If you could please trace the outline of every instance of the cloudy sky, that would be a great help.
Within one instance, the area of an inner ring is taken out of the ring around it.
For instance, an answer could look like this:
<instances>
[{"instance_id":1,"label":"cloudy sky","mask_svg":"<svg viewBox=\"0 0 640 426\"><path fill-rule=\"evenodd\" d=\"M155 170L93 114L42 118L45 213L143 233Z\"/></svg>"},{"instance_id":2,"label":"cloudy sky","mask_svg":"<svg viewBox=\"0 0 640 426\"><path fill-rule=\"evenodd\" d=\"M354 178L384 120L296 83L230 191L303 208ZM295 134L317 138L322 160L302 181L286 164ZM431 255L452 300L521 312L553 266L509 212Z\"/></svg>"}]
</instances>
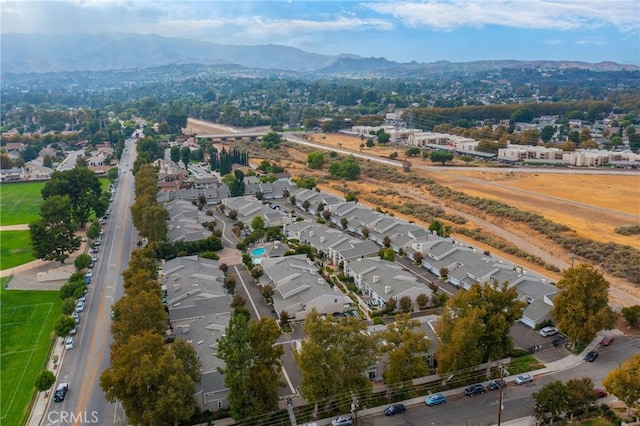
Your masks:
<instances>
[{"instance_id":1,"label":"cloudy sky","mask_svg":"<svg viewBox=\"0 0 640 426\"><path fill-rule=\"evenodd\" d=\"M640 0L440 0L404 1L246 1L242 0L194 1L151 1L83 0L61 1L0 1L2 33L81 33L126 32L205 40L225 44L255 45L260 44L282 44L321 54L351 53L367 57L384 57L390 60L428 62L447 60L455 62L490 59L517 59L578 60L590 62L610 61L640 65Z\"/></svg>"}]
</instances>

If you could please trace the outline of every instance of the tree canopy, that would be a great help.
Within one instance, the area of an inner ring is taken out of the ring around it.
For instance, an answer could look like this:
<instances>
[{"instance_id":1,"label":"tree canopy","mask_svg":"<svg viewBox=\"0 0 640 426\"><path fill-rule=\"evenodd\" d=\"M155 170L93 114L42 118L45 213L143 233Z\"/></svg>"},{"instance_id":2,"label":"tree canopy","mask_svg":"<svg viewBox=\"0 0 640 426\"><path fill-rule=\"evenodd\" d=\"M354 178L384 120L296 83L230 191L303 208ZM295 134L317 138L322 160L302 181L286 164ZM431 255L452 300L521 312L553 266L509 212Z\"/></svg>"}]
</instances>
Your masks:
<instances>
[{"instance_id":1,"label":"tree canopy","mask_svg":"<svg viewBox=\"0 0 640 426\"><path fill-rule=\"evenodd\" d=\"M354 158L347 158L341 161L331 163L328 170L331 176L335 178L339 178L349 180L357 180L360 174L360 168L357 162Z\"/></svg>"},{"instance_id":2,"label":"tree canopy","mask_svg":"<svg viewBox=\"0 0 640 426\"><path fill-rule=\"evenodd\" d=\"M568 336L573 343L580 342L590 342L596 335L599 330L610 329L615 325L615 315L608 304L608 294L609 284L602 275L592 265L582 264L575 267L567 269L556 285L558 292L554 299L552 314L559 329Z\"/></svg>"},{"instance_id":3,"label":"tree canopy","mask_svg":"<svg viewBox=\"0 0 640 426\"><path fill-rule=\"evenodd\" d=\"M77 228L76 222L72 217L72 207L68 195L52 195L44 200L40 207L40 212L41 218L29 224L30 235L34 254L36 258L47 260L53 260L61 262L68 258L70 254L79 248L81 243L80 238L75 235Z\"/></svg>"},{"instance_id":4,"label":"tree canopy","mask_svg":"<svg viewBox=\"0 0 640 426\"><path fill-rule=\"evenodd\" d=\"M614 395L626 404L627 408L627 415L629 415L631 408L640 408L640 354L633 354L630 358L626 360L616 369L610 371L603 381L603 385L607 391Z\"/></svg>"}]
</instances>

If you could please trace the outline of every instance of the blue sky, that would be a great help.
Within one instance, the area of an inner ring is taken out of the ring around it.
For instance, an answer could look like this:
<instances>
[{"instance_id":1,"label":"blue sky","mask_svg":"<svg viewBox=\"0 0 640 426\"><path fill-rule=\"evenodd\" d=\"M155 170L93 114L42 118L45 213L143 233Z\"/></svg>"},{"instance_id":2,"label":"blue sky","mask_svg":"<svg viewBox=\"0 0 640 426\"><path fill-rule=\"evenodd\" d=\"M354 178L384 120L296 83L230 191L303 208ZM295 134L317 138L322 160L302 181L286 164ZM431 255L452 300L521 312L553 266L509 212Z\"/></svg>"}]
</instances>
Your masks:
<instances>
[{"instance_id":1,"label":"blue sky","mask_svg":"<svg viewBox=\"0 0 640 426\"><path fill-rule=\"evenodd\" d=\"M457 62L492 59L610 61L640 65L640 0L446 0L398 1L247 1L240 0L202 1L150 1L86 0L60 1L0 1L2 33L82 33L127 32L205 40L218 43L242 45L279 44L323 54L351 53L366 57L382 57L400 62L432 62L442 60Z\"/></svg>"}]
</instances>

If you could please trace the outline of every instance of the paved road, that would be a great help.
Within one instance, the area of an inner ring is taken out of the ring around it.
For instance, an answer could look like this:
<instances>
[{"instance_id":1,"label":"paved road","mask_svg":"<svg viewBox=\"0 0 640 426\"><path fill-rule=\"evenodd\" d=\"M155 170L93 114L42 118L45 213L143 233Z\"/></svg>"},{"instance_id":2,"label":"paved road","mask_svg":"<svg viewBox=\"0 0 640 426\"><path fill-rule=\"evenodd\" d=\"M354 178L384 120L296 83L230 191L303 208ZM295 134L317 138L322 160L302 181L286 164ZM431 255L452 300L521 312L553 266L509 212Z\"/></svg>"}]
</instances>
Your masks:
<instances>
[{"instance_id":1,"label":"paved road","mask_svg":"<svg viewBox=\"0 0 640 426\"><path fill-rule=\"evenodd\" d=\"M533 413L534 401L531 393L539 391L544 385L557 380L565 382L572 378L591 377L596 387L601 387L602 381L608 372L618 367L621 362L629 358L632 354L640 352L640 339L632 336L622 336L617 338L611 346L597 348L600 355L596 361L592 363L581 362L571 368L551 374L535 377L534 383L518 386L510 382L503 395L503 407L501 420L505 422L529 416ZM445 425L452 425L485 426L497 423L498 411L498 393L489 391L484 394L473 397L467 397L460 395L449 397L446 404L434 407L428 407L421 403L409 408L406 413L390 417L379 415L359 419L358 426L364 426ZM608 397L599 401L604 402L615 399L615 397Z\"/></svg>"},{"instance_id":2,"label":"paved road","mask_svg":"<svg viewBox=\"0 0 640 426\"><path fill-rule=\"evenodd\" d=\"M84 150L78 150L76 151L69 151L67 157L57 166L57 171L61 171L70 170L74 168L76 164L77 158L79 156L84 155Z\"/></svg>"},{"instance_id":3,"label":"paved road","mask_svg":"<svg viewBox=\"0 0 640 426\"><path fill-rule=\"evenodd\" d=\"M102 243L87 296L85 310L81 315L81 319L74 349L66 351L59 376L59 382L69 382L69 394L63 403L50 403L44 424L48 425L65 424L82 424L97 418L100 425L127 425L122 406L109 403L99 385L100 374L110 365L109 353L111 340L110 329L111 322L110 313L112 304L123 295L122 271L127 268L131 252L134 248L138 236L132 224L129 208L134 201L134 179L132 174L128 172L120 175L116 196L110 206L111 213L106 225ZM133 140L128 140L126 154L128 163L132 164L134 155Z\"/></svg>"}]
</instances>

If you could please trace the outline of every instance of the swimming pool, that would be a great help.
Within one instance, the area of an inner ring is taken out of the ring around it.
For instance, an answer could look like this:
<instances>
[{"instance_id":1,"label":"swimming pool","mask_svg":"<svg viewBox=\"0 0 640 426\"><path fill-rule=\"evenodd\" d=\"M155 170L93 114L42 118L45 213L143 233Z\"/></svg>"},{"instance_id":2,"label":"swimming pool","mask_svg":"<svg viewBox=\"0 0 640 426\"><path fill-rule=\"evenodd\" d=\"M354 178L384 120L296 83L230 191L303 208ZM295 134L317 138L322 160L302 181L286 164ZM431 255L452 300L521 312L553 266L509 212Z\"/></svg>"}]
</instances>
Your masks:
<instances>
[{"instance_id":1,"label":"swimming pool","mask_svg":"<svg viewBox=\"0 0 640 426\"><path fill-rule=\"evenodd\" d=\"M266 253L266 249L263 247L258 247L260 248L256 248L251 251L251 256L254 257L258 257L262 256Z\"/></svg>"}]
</instances>

